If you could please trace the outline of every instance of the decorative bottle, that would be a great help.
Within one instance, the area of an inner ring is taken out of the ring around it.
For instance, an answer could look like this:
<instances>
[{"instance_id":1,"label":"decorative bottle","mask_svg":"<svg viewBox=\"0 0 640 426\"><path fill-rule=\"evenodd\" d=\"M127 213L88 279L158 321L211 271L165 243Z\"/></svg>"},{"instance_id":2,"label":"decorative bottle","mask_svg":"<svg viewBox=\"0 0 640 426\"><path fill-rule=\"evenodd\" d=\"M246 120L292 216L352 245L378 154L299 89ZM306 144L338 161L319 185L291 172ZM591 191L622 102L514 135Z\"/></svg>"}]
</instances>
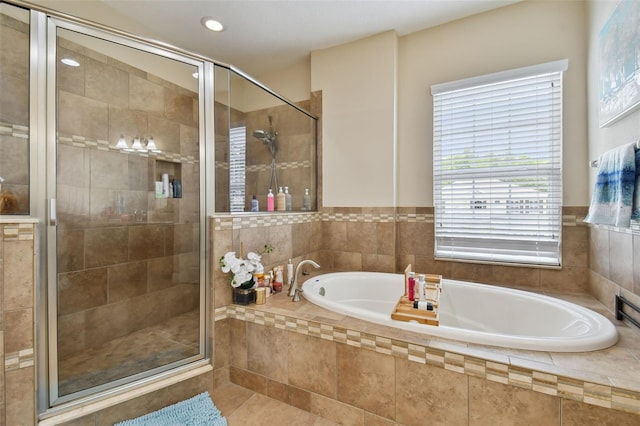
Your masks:
<instances>
[{"instance_id":1,"label":"decorative bottle","mask_svg":"<svg viewBox=\"0 0 640 426\"><path fill-rule=\"evenodd\" d=\"M415 273L413 272L409 272L408 277L408 285L407 294L408 298L411 302L415 300L415 283L416 285L415 278Z\"/></svg>"},{"instance_id":2,"label":"decorative bottle","mask_svg":"<svg viewBox=\"0 0 640 426\"><path fill-rule=\"evenodd\" d=\"M309 189L307 188L305 188L305 193L303 197L303 205L302 210L309 211L311 210L311 197L309 193Z\"/></svg>"},{"instance_id":3,"label":"decorative bottle","mask_svg":"<svg viewBox=\"0 0 640 426\"><path fill-rule=\"evenodd\" d=\"M276 197L276 210L279 211L285 211L286 209L286 199L285 195L283 191L283 187L280 187L278 193Z\"/></svg>"},{"instance_id":4,"label":"decorative bottle","mask_svg":"<svg viewBox=\"0 0 640 426\"><path fill-rule=\"evenodd\" d=\"M267 211L271 212L274 211L274 195L271 188L269 188L267 196Z\"/></svg>"},{"instance_id":5,"label":"decorative bottle","mask_svg":"<svg viewBox=\"0 0 640 426\"><path fill-rule=\"evenodd\" d=\"M288 190L288 187L285 186L285 192L284 190L285 196L285 207L286 211L291 211L292 209L292 197Z\"/></svg>"}]
</instances>

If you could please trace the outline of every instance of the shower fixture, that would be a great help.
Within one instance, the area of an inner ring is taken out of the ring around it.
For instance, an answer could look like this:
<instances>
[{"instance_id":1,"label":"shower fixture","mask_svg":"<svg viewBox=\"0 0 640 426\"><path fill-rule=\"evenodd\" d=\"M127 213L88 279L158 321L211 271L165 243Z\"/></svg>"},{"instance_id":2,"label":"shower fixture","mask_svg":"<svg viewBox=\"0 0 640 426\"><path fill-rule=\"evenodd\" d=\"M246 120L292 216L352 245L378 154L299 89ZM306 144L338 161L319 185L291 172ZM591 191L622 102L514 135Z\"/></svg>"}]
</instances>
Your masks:
<instances>
[{"instance_id":1,"label":"shower fixture","mask_svg":"<svg viewBox=\"0 0 640 426\"><path fill-rule=\"evenodd\" d=\"M257 139L263 142L264 146L268 149L271 155L271 165L270 169L271 173L267 190L271 189L277 192L278 186L276 160L276 156L278 149L277 139L278 133L273 127L272 121L272 116L268 116L269 124L269 131L261 130L255 130L252 135Z\"/></svg>"}]
</instances>

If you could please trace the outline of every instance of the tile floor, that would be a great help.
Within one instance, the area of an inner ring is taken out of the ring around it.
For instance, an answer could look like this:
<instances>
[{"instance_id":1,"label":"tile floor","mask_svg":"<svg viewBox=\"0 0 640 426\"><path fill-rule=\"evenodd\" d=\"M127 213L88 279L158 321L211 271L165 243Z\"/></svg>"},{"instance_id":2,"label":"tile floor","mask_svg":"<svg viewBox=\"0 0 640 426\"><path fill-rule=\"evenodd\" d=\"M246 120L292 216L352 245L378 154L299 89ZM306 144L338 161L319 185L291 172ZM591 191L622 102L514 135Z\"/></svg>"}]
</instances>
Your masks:
<instances>
[{"instance_id":1,"label":"tile floor","mask_svg":"<svg viewBox=\"0 0 640 426\"><path fill-rule=\"evenodd\" d=\"M332 426L338 424L331 421L255 392L240 386L231 383L227 383L215 389L211 395L213 401L227 419L229 426L271 426L276 425L299 426Z\"/></svg>"},{"instance_id":2,"label":"tile floor","mask_svg":"<svg viewBox=\"0 0 640 426\"><path fill-rule=\"evenodd\" d=\"M61 358L59 364L59 373L60 395L65 395L125 377L135 373L158 367L194 355L198 354L198 334L199 310L194 310L169 319L164 322L107 342L101 345Z\"/></svg>"}]
</instances>

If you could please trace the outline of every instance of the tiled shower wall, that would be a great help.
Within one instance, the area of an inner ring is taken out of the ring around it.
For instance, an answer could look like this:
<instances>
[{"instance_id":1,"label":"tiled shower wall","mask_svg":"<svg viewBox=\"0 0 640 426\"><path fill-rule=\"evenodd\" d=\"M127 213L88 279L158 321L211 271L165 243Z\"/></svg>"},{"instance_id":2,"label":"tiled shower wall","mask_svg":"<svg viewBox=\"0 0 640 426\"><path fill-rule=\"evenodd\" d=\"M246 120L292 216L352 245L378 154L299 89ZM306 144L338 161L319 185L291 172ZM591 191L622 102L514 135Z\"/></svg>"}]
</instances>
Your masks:
<instances>
[{"instance_id":1,"label":"tiled shower wall","mask_svg":"<svg viewBox=\"0 0 640 426\"><path fill-rule=\"evenodd\" d=\"M250 211L251 196L256 195L261 211L266 211L267 205L266 199L271 173L271 155L267 148L262 146L262 142L252 136L255 130L269 131L269 117L272 117L274 130L278 132L278 150L276 157L278 186L288 187L292 197L292 211L300 211L302 208L304 189L308 188L311 195L316 194L315 169L316 146L312 143L315 133L312 119L288 105L273 107L245 113L216 102L215 106L216 116L216 143L215 147L216 167L216 211L229 211L229 156L228 152L229 126L246 126L247 132L246 138L247 144L245 175L245 211ZM310 100L297 103L304 110L312 110ZM316 209L315 204L312 196L312 210ZM272 188L275 196L279 188Z\"/></svg>"},{"instance_id":2,"label":"tiled shower wall","mask_svg":"<svg viewBox=\"0 0 640 426\"><path fill-rule=\"evenodd\" d=\"M18 202L18 214L28 214L29 182L29 149L28 136L29 114L29 25L3 14L0 18L0 50L2 54L0 61L0 114L0 175L5 181L2 185L2 191L10 191L16 195Z\"/></svg>"},{"instance_id":3,"label":"tiled shower wall","mask_svg":"<svg viewBox=\"0 0 640 426\"><path fill-rule=\"evenodd\" d=\"M74 68L58 63L59 124L57 197L60 222L58 229L59 329L58 354L64 356L97 345L199 307L199 171L198 94L72 42L59 37L59 56L71 54L83 66ZM131 144L132 136L153 137L162 154L123 153L112 147L123 133ZM163 172L182 180L183 198L156 199L155 185Z\"/></svg>"}]
</instances>

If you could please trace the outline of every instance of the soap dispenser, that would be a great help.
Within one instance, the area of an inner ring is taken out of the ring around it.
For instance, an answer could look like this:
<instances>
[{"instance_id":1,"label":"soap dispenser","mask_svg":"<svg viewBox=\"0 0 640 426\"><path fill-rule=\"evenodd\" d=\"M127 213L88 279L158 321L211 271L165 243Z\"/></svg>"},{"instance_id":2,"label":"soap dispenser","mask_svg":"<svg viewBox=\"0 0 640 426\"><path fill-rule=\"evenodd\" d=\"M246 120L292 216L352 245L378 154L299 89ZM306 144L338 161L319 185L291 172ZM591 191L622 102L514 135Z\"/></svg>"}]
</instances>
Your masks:
<instances>
[{"instance_id":1,"label":"soap dispenser","mask_svg":"<svg viewBox=\"0 0 640 426\"><path fill-rule=\"evenodd\" d=\"M286 199L285 195L283 191L283 187L280 187L278 193L276 197L276 210L279 211L285 211L286 207Z\"/></svg>"},{"instance_id":2,"label":"soap dispenser","mask_svg":"<svg viewBox=\"0 0 640 426\"><path fill-rule=\"evenodd\" d=\"M309 189L307 188L305 188L305 192L303 198L303 206L302 210L309 211L311 210L311 197L309 193Z\"/></svg>"},{"instance_id":3,"label":"soap dispenser","mask_svg":"<svg viewBox=\"0 0 640 426\"><path fill-rule=\"evenodd\" d=\"M292 198L291 194L290 194L287 186L285 186L285 192L284 190L285 196L285 207L286 211L292 211Z\"/></svg>"}]
</instances>

